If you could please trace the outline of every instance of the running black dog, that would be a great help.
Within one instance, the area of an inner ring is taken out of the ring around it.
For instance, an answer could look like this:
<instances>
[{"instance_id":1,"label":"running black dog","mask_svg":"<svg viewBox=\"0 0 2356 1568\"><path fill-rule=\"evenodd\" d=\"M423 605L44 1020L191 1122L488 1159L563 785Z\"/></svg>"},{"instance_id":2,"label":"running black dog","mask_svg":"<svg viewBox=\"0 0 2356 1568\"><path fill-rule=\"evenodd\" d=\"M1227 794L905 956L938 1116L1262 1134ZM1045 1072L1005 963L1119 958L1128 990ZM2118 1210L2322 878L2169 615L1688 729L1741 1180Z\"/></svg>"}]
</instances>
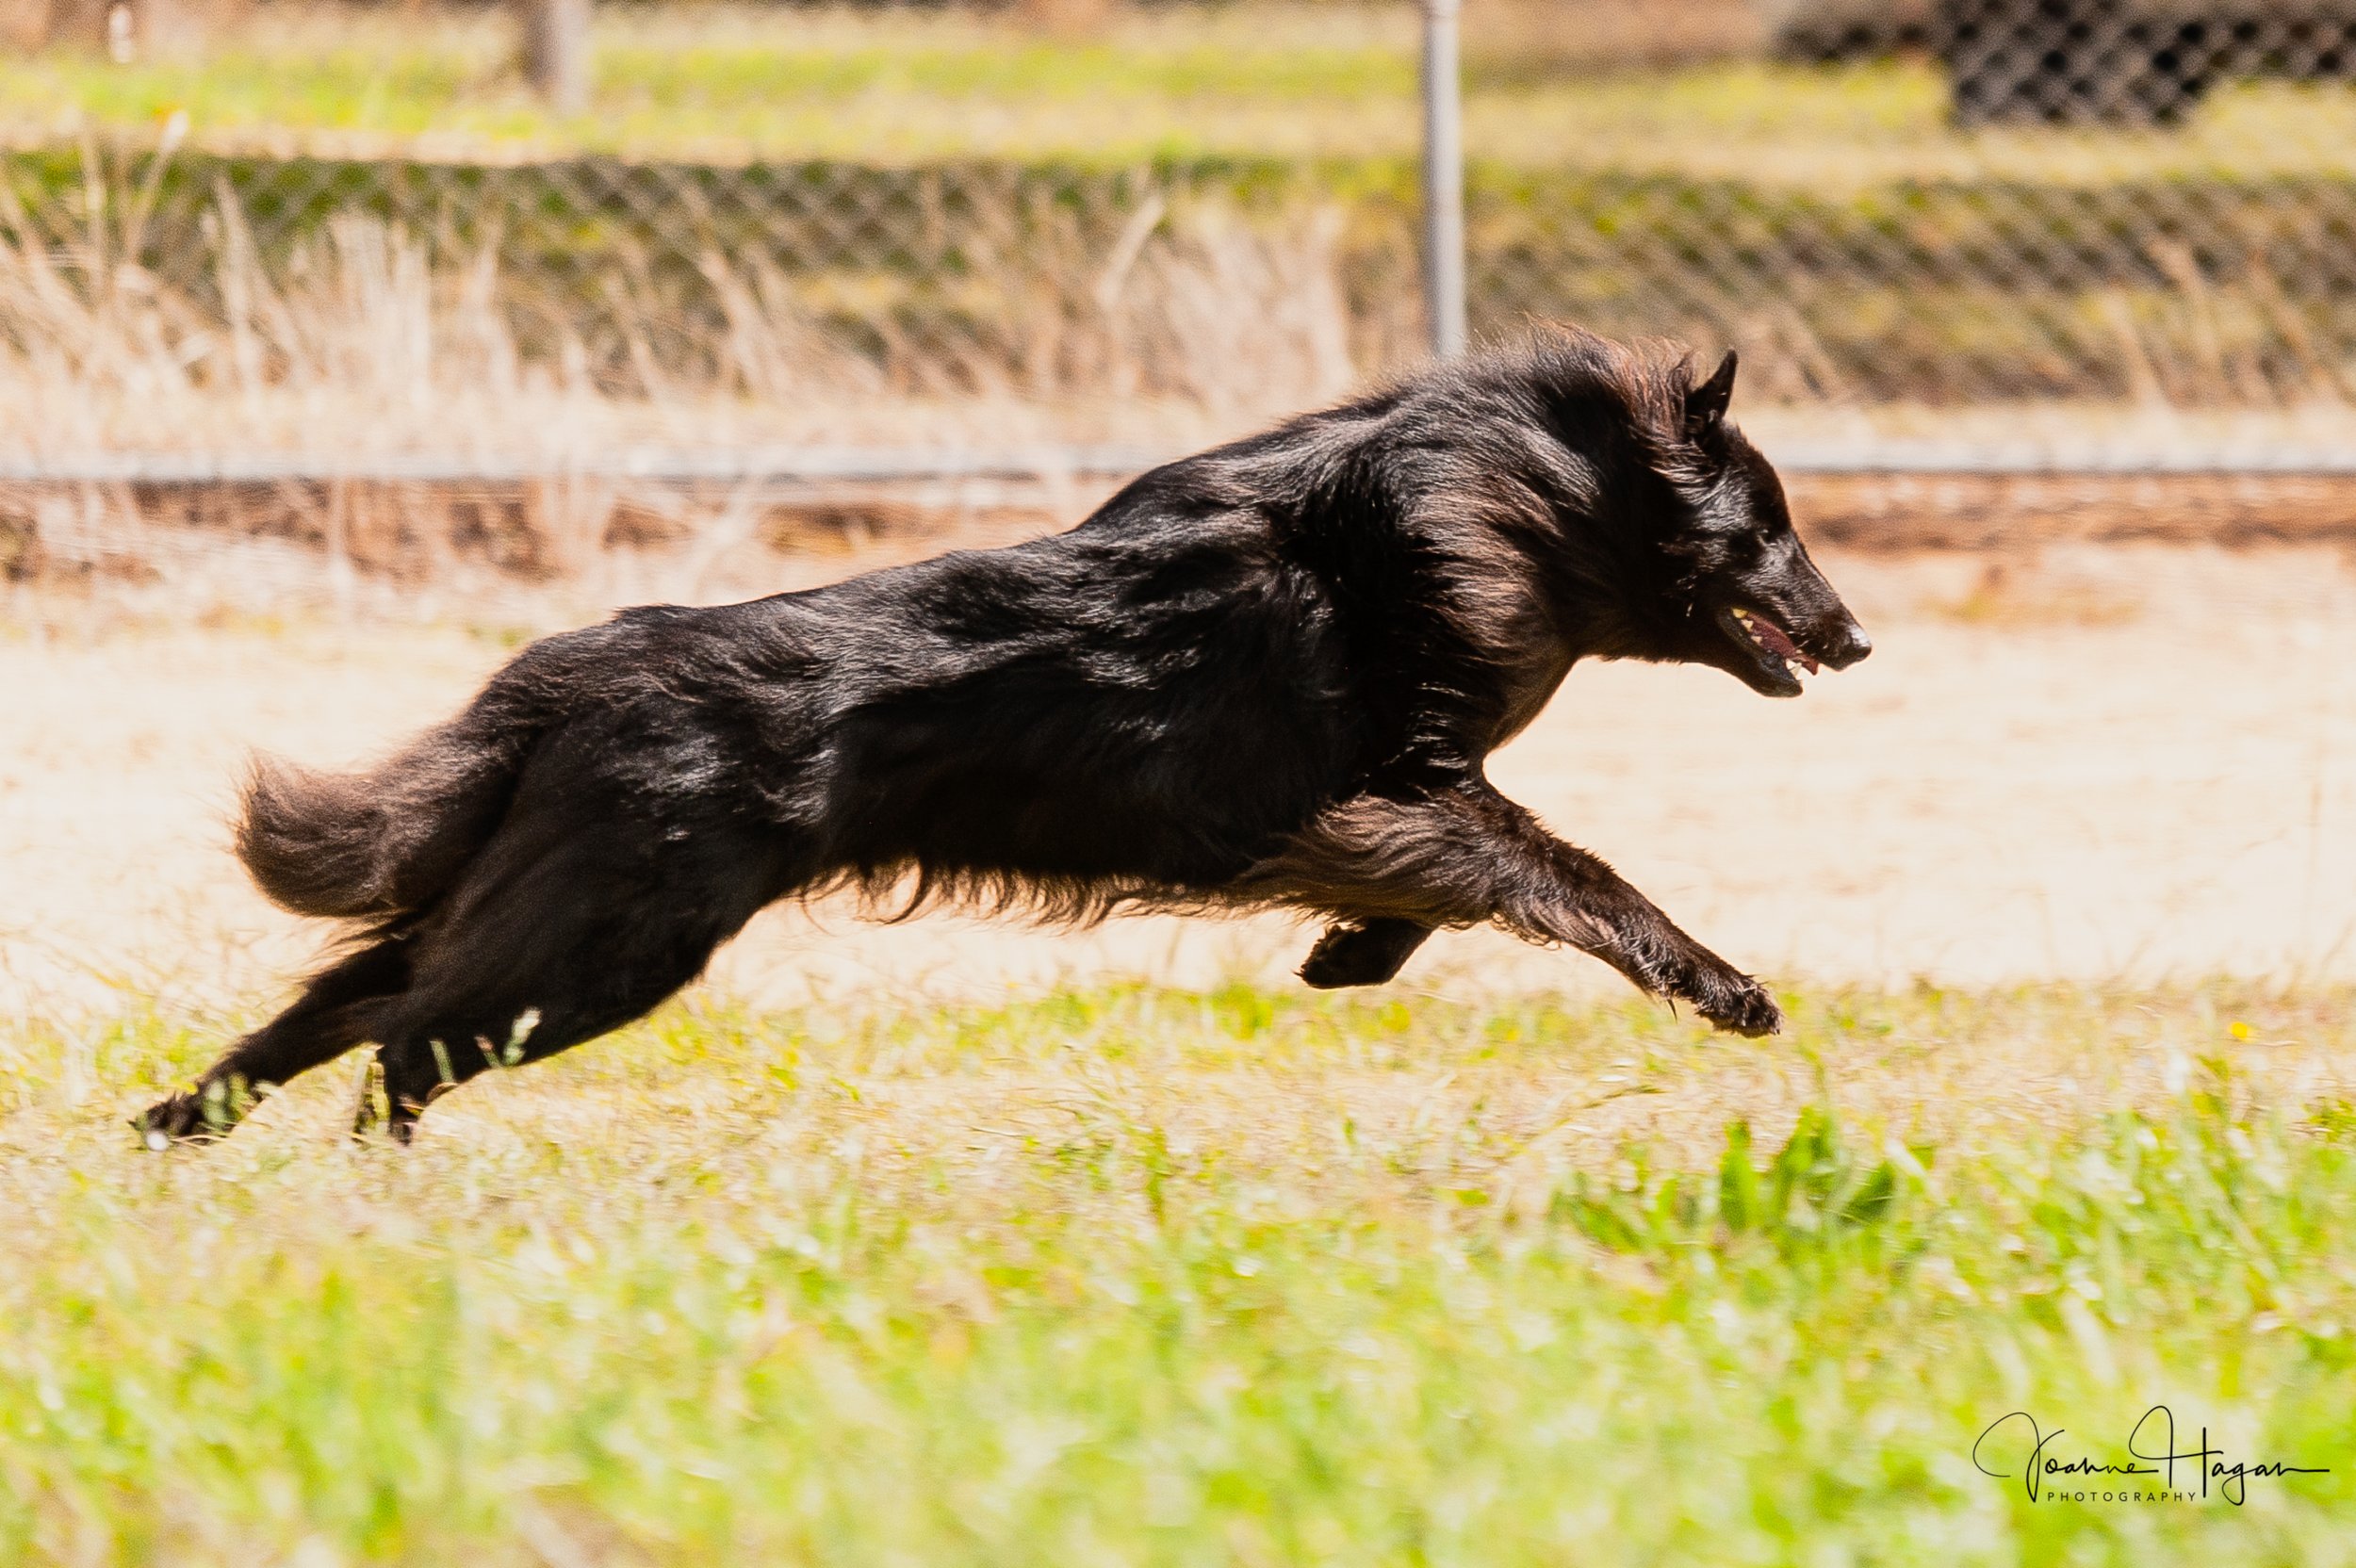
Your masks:
<instances>
[{"instance_id":1,"label":"running black dog","mask_svg":"<svg viewBox=\"0 0 2356 1568\"><path fill-rule=\"evenodd\" d=\"M1485 780L1484 757L1528 724L1582 658L1714 664L1769 696L1802 691L1792 664L1848 666L1871 645L1793 532L1775 471L1726 418L1736 356L1693 385L1690 357L1550 331L1516 350L1473 359L1144 475L1071 532L728 607L643 609L528 647L459 715L373 773L341 777L259 765L248 787L237 851L263 890L291 911L355 923L352 946L288 1009L140 1120L151 1143L223 1132L251 1097L366 1041L375 1044L396 1135L440 1091L491 1067L547 1056L638 1018L696 975L718 946L769 903L843 886L1086 922L1123 908L1295 907L1332 922L1300 972L1313 988L1386 982L1433 929L1495 922L1531 940L1574 945L1726 1028L1757 1036L1781 1022L1765 989L1692 939L1596 858L1558 840Z\"/></svg>"}]
</instances>

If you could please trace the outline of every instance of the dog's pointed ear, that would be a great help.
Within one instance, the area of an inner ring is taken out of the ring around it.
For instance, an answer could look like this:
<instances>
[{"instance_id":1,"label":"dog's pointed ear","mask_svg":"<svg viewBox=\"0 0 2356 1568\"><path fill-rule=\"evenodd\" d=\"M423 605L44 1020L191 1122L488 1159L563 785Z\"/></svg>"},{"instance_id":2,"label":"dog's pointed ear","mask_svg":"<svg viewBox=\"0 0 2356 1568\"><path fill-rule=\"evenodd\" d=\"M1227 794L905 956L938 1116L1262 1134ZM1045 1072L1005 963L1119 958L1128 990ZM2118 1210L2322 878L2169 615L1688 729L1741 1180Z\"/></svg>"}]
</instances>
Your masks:
<instances>
[{"instance_id":1,"label":"dog's pointed ear","mask_svg":"<svg viewBox=\"0 0 2356 1568\"><path fill-rule=\"evenodd\" d=\"M1738 363L1737 352L1730 348L1711 376L1687 392L1684 407L1685 431L1689 438L1699 439L1715 433L1728 408Z\"/></svg>"}]
</instances>

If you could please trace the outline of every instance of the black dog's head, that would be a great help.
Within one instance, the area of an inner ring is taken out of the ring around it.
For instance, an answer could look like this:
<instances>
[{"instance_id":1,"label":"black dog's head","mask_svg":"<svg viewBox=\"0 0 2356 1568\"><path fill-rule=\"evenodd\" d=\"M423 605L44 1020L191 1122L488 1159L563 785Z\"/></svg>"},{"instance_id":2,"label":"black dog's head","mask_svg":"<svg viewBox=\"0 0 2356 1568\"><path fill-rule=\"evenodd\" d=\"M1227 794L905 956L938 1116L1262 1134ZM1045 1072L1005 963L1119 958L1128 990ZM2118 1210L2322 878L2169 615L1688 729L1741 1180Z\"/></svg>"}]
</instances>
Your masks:
<instances>
[{"instance_id":1,"label":"black dog's head","mask_svg":"<svg viewBox=\"0 0 2356 1568\"><path fill-rule=\"evenodd\" d=\"M1872 643L1813 562L1792 526L1780 482L1767 460L1726 417L1738 359L1730 350L1712 375L1683 391L1672 408L1655 414L1650 466L1670 495L1636 508L1653 589L1637 657L1712 665L1734 675L1763 695L1795 697L1805 689L1792 666L1847 668L1872 652Z\"/></svg>"}]
</instances>

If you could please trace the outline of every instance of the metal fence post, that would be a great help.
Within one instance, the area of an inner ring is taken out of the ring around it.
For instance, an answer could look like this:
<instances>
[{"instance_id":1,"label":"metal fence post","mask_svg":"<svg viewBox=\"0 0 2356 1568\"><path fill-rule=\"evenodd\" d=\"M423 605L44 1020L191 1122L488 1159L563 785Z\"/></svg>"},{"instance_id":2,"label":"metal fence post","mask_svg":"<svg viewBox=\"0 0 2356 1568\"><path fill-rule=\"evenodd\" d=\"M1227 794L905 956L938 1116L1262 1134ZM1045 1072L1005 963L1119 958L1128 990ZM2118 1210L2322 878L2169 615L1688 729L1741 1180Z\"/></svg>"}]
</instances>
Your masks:
<instances>
[{"instance_id":1,"label":"metal fence post","mask_svg":"<svg viewBox=\"0 0 2356 1568\"><path fill-rule=\"evenodd\" d=\"M524 70L531 84L559 113L579 114L587 108L589 93L589 0L520 0Z\"/></svg>"},{"instance_id":2,"label":"metal fence post","mask_svg":"<svg viewBox=\"0 0 2356 1568\"><path fill-rule=\"evenodd\" d=\"M1431 350L1435 358L1449 358L1464 351L1466 340L1464 179L1458 32L1459 0L1423 0L1424 26L1421 78L1424 117L1423 139L1424 279Z\"/></svg>"}]
</instances>

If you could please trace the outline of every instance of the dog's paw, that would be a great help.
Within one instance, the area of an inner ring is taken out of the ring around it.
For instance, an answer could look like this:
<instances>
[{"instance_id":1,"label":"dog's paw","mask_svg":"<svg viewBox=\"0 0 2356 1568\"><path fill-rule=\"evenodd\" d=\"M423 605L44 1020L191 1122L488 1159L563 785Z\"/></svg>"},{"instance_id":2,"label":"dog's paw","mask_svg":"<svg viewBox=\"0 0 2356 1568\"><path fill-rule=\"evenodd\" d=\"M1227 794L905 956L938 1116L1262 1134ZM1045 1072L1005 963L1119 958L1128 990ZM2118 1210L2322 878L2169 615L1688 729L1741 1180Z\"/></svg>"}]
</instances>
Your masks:
<instances>
[{"instance_id":1,"label":"dog's paw","mask_svg":"<svg viewBox=\"0 0 2356 1568\"><path fill-rule=\"evenodd\" d=\"M1693 999L1701 1015L1718 1028L1748 1037L1758 1037L1779 1033L1784 1021L1780 1008L1766 988L1752 977L1729 971L1726 976L1698 988Z\"/></svg>"},{"instance_id":2,"label":"dog's paw","mask_svg":"<svg viewBox=\"0 0 2356 1568\"><path fill-rule=\"evenodd\" d=\"M144 1146L160 1152L174 1143L209 1142L223 1137L254 1108L270 1086L253 1086L242 1076L233 1073L223 1077L205 1077L189 1090L160 1100L131 1121Z\"/></svg>"},{"instance_id":3,"label":"dog's paw","mask_svg":"<svg viewBox=\"0 0 2356 1568\"><path fill-rule=\"evenodd\" d=\"M146 1148L161 1152L175 1143L211 1141L224 1135L228 1128L217 1110L208 1116L208 1102L198 1093L182 1093L166 1098L133 1119L132 1125Z\"/></svg>"},{"instance_id":4,"label":"dog's paw","mask_svg":"<svg viewBox=\"0 0 2356 1568\"><path fill-rule=\"evenodd\" d=\"M1328 929L1318 939L1297 973L1303 983L1313 988L1329 989L1377 984L1390 977L1380 953L1370 951L1364 929L1350 925L1336 925Z\"/></svg>"},{"instance_id":5,"label":"dog's paw","mask_svg":"<svg viewBox=\"0 0 2356 1568\"><path fill-rule=\"evenodd\" d=\"M1375 919L1361 924L1334 924L1321 936L1299 972L1300 978L1312 988L1335 988L1378 985L1391 981L1429 934L1428 928L1403 920Z\"/></svg>"}]
</instances>

